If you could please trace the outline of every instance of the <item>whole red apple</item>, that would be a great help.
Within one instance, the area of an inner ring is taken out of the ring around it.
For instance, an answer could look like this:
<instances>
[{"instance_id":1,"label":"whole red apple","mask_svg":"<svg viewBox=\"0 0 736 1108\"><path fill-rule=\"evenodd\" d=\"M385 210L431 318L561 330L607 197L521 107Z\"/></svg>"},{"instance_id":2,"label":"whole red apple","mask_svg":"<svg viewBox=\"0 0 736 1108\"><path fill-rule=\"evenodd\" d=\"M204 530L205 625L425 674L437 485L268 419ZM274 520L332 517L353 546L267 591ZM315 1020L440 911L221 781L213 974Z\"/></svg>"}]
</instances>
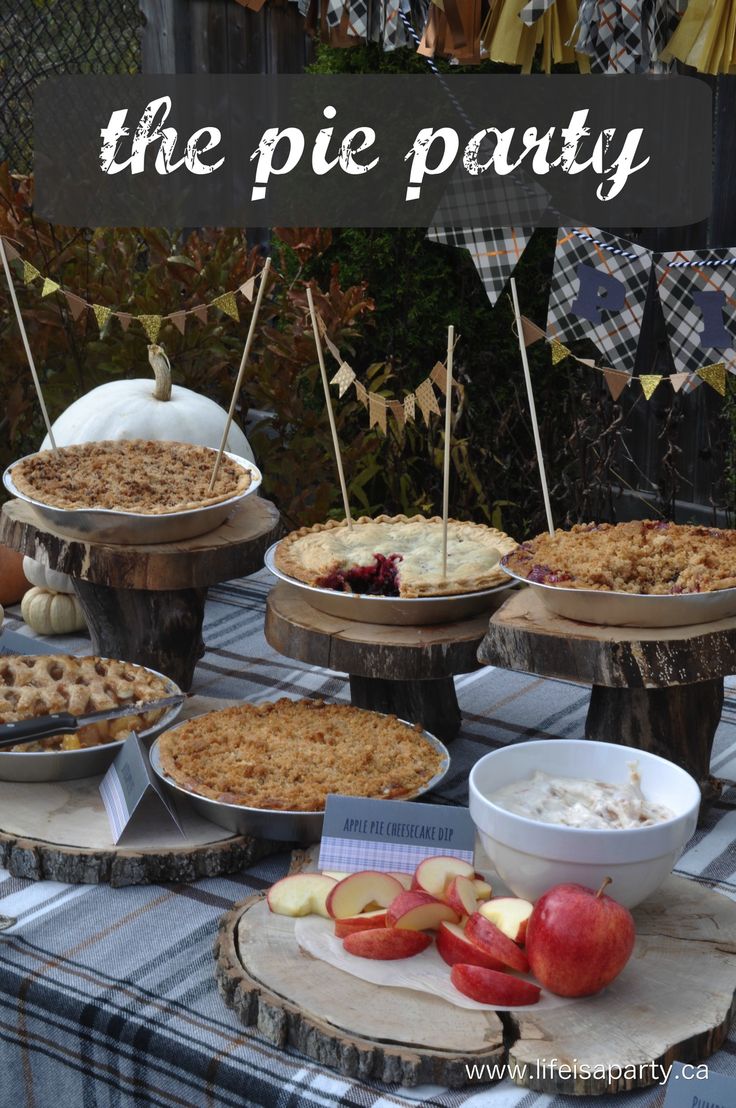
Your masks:
<instances>
[{"instance_id":1,"label":"whole red apple","mask_svg":"<svg viewBox=\"0 0 736 1108\"><path fill-rule=\"evenodd\" d=\"M602 892L611 881L609 877L597 891L573 883L558 885L547 891L536 903L528 923L526 937L526 952L532 973L542 985L557 995L575 997L596 994L617 977L630 958L635 943L635 926L630 911Z\"/></svg>"}]
</instances>

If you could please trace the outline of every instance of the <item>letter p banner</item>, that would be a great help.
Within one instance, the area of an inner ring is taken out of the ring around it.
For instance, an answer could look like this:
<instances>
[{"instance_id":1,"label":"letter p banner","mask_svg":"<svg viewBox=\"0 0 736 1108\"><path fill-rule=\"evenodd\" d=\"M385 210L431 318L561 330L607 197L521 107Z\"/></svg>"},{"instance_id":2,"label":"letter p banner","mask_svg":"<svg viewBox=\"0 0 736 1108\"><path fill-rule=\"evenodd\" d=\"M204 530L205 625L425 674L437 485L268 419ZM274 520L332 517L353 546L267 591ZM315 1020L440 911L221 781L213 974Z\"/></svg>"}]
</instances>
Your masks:
<instances>
[{"instance_id":1,"label":"letter p banner","mask_svg":"<svg viewBox=\"0 0 736 1108\"><path fill-rule=\"evenodd\" d=\"M614 313L620 311L624 306L626 289L624 283L614 276L587 264L580 263L576 271L579 287L577 296L570 308L571 313L596 324L602 323L602 311Z\"/></svg>"}]
</instances>

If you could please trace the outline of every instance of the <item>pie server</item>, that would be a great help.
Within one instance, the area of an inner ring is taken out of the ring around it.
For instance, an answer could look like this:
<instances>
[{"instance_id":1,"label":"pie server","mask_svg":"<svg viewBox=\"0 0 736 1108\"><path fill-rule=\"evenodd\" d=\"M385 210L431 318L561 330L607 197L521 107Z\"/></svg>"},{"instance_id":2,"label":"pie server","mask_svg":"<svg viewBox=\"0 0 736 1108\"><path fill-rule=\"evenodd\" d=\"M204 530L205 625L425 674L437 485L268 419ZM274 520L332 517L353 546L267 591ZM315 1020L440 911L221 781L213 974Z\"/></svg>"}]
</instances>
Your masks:
<instances>
[{"instance_id":1,"label":"pie server","mask_svg":"<svg viewBox=\"0 0 736 1108\"><path fill-rule=\"evenodd\" d=\"M69 713L55 713L10 723L0 724L0 748L24 742L33 741L58 734L73 733L83 727L96 722L155 711L181 704L185 698L183 694L178 694L148 702L140 702L77 717Z\"/></svg>"}]
</instances>

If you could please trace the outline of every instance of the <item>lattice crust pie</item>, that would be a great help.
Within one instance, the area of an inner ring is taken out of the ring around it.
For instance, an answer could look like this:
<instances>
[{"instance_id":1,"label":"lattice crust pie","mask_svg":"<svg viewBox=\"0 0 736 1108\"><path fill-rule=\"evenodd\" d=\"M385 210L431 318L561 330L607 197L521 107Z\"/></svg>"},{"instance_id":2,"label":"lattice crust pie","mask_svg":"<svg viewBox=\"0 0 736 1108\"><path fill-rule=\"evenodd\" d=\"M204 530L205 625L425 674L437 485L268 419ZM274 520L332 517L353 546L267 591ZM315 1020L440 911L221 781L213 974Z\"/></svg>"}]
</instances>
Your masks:
<instances>
[{"instance_id":1,"label":"lattice crust pie","mask_svg":"<svg viewBox=\"0 0 736 1108\"><path fill-rule=\"evenodd\" d=\"M676 594L705 592L736 587L736 531L689 525L678 525L664 521L636 521L619 524L579 524L568 531L558 530L552 535L545 533L521 545L502 560L509 569L530 581L562 587L645 594Z\"/></svg>"},{"instance_id":2,"label":"lattice crust pie","mask_svg":"<svg viewBox=\"0 0 736 1108\"><path fill-rule=\"evenodd\" d=\"M300 811L322 811L329 793L382 798L404 798L414 794L440 772L442 757L422 735L421 730L399 722L395 717L347 706L326 704L320 701L283 699L258 705L244 704L199 716L165 733L158 739L161 768L181 787L211 799L255 808Z\"/></svg>"},{"instance_id":3,"label":"lattice crust pie","mask_svg":"<svg viewBox=\"0 0 736 1108\"><path fill-rule=\"evenodd\" d=\"M385 596L415 597L459 594L477 591L504 583L508 579L498 565L499 556L515 548L515 541L502 532L487 526L451 520L448 526L448 570L446 579L442 571L442 520L438 517L381 516L374 519L363 517L355 521L351 530L345 522L333 521L296 531L280 542L275 553L275 564L286 574L310 585L348 592Z\"/></svg>"},{"instance_id":4,"label":"lattice crust pie","mask_svg":"<svg viewBox=\"0 0 736 1108\"><path fill-rule=\"evenodd\" d=\"M0 723L8 723L61 711L78 716L131 704L131 715L86 726L74 734L53 736L3 749L14 751L73 750L116 741L131 731L142 731L152 726L164 714L162 709L152 713L138 710L138 706L171 694L172 684L138 665L93 656L45 655L37 656L12 655L0 658Z\"/></svg>"},{"instance_id":5,"label":"lattice crust pie","mask_svg":"<svg viewBox=\"0 0 736 1108\"><path fill-rule=\"evenodd\" d=\"M171 441L130 440L120 441L106 440L62 447L57 451L45 450L22 460L12 467L11 476L18 490L33 499L52 506L69 509L112 509L139 514L154 515L185 511L207 506L243 493L249 488L252 478L249 471L224 455L213 490L209 493L209 485L216 455L213 449Z\"/></svg>"}]
</instances>

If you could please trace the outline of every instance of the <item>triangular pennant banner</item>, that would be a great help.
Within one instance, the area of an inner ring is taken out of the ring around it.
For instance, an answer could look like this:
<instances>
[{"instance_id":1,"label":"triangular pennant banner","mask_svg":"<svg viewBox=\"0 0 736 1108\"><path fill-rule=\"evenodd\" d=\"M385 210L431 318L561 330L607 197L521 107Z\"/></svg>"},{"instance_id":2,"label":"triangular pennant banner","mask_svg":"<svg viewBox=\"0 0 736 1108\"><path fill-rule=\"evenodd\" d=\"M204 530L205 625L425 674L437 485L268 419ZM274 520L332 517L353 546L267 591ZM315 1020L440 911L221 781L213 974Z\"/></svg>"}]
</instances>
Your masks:
<instances>
[{"instance_id":1,"label":"triangular pennant banner","mask_svg":"<svg viewBox=\"0 0 736 1108\"><path fill-rule=\"evenodd\" d=\"M228 292L214 299L212 303L224 313L238 322L240 321L236 298L234 292Z\"/></svg>"},{"instance_id":2,"label":"triangular pennant banner","mask_svg":"<svg viewBox=\"0 0 736 1108\"><path fill-rule=\"evenodd\" d=\"M690 375L685 372L671 374L668 379L675 393L679 391L688 379Z\"/></svg>"},{"instance_id":3,"label":"triangular pennant banner","mask_svg":"<svg viewBox=\"0 0 736 1108\"><path fill-rule=\"evenodd\" d=\"M181 310L170 314L167 318L169 319L180 332L183 336L185 334L186 320L186 311Z\"/></svg>"},{"instance_id":4,"label":"triangular pennant banner","mask_svg":"<svg viewBox=\"0 0 736 1108\"><path fill-rule=\"evenodd\" d=\"M256 278L254 275L241 285L239 289L240 293L250 302L253 298Z\"/></svg>"},{"instance_id":5,"label":"triangular pennant banner","mask_svg":"<svg viewBox=\"0 0 736 1108\"><path fill-rule=\"evenodd\" d=\"M552 365L555 366L570 355L570 351L564 344L553 338L550 343L552 359Z\"/></svg>"},{"instance_id":6,"label":"triangular pennant banner","mask_svg":"<svg viewBox=\"0 0 736 1108\"><path fill-rule=\"evenodd\" d=\"M7 239L3 237L3 242L6 256L9 261L19 260L20 256L14 245Z\"/></svg>"},{"instance_id":7,"label":"triangular pennant banner","mask_svg":"<svg viewBox=\"0 0 736 1108\"><path fill-rule=\"evenodd\" d=\"M123 312L114 312L118 319L124 332L127 332L133 318L132 314Z\"/></svg>"},{"instance_id":8,"label":"triangular pennant banner","mask_svg":"<svg viewBox=\"0 0 736 1108\"><path fill-rule=\"evenodd\" d=\"M459 205L453 212L450 202L451 193L458 188L475 187L471 178L463 182L451 182L433 218L434 225L428 228L427 237L436 242L467 249L472 259L491 305L495 305L532 235L534 227L487 227L478 222L473 226L468 225L474 210L461 196ZM455 220L463 226L450 225ZM484 211L478 210L478 217L482 217Z\"/></svg>"},{"instance_id":9,"label":"triangular pennant banner","mask_svg":"<svg viewBox=\"0 0 736 1108\"><path fill-rule=\"evenodd\" d=\"M45 276L40 296L45 297L59 290L61 286L56 282Z\"/></svg>"},{"instance_id":10,"label":"triangular pennant banner","mask_svg":"<svg viewBox=\"0 0 736 1108\"><path fill-rule=\"evenodd\" d=\"M723 362L729 371L736 372L736 247L723 247L706 250L682 250L658 255L655 262L655 273L658 292L664 315L667 335L676 371L698 374L703 366ZM690 391L695 386L695 377L686 383L685 391Z\"/></svg>"},{"instance_id":11,"label":"triangular pennant banner","mask_svg":"<svg viewBox=\"0 0 736 1108\"><path fill-rule=\"evenodd\" d=\"M331 384L337 384L339 388L339 397L341 398L348 389L355 379L355 374L351 367L345 362L343 362L337 372L330 381Z\"/></svg>"},{"instance_id":12,"label":"triangular pennant banner","mask_svg":"<svg viewBox=\"0 0 736 1108\"><path fill-rule=\"evenodd\" d=\"M206 325L208 321L208 310L207 305L200 305L192 309L192 313L200 324Z\"/></svg>"},{"instance_id":13,"label":"triangular pennant banner","mask_svg":"<svg viewBox=\"0 0 736 1108\"><path fill-rule=\"evenodd\" d=\"M92 308L98 327L101 332L112 315L112 311L108 307L98 304L93 304Z\"/></svg>"},{"instance_id":14,"label":"triangular pennant banner","mask_svg":"<svg viewBox=\"0 0 736 1108\"><path fill-rule=\"evenodd\" d=\"M389 402L389 407L397 422L397 423L402 430L406 422L405 421L404 405L399 401L394 400Z\"/></svg>"},{"instance_id":15,"label":"triangular pennant banner","mask_svg":"<svg viewBox=\"0 0 736 1108\"><path fill-rule=\"evenodd\" d=\"M415 419L415 396L413 393L409 393L404 399L403 404L405 422L413 422Z\"/></svg>"},{"instance_id":16,"label":"triangular pennant banner","mask_svg":"<svg viewBox=\"0 0 736 1108\"><path fill-rule=\"evenodd\" d=\"M439 362L437 362L430 373L430 377L433 382L439 389L443 395L446 393L447 371L446 366Z\"/></svg>"},{"instance_id":17,"label":"triangular pennant banner","mask_svg":"<svg viewBox=\"0 0 736 1108\"><path fill-rule=\"evenodd\" d=\"M429 424L429 418L430 414L441 414L430 379L425 379L417 388L415 391L416 402L419 406L426 423Z\"/></svg>"},{"instance_id":18,"label":"triangular pennant banner","mask_svg":"<svg viewBox=\"0 0 736 1108\"><path fill-rule=\"evenodd\" d=\"M357 398L364 407L367 406L368 400L368 395L367 391L361 382L356 379L355 382L355 389Z\"/></svg>"},{"instance_id":19,"label":"triangular pennant banner","mask_svg":"<svg viewBox=\"0 0 736 1108\"><path fill-rule=\"evenodd\" d=\"M334 359L341 365L342 361L340 351L325 332L322 337L323 337L325 343Z\"/></svg>"},{"instance_id":20,"label":"triangular pennant banner","mask_svg":"<svg viewBox=\"0 0 736 1108\"><path fill-rule=\"evenodd\" d=\"M611 369L604 369L604 376L613 400L616 401L629 383L631 379L629 375L623 372Z\"/></svg>"},{"instance_id":21,"label":"triangular pennant banner","mask_svg":"<svg viewBox=\"0 0 736 1108\"><path fill-rule=\"evenodd\" d=\"M66 299L73 318L76 321L84 311L88 308L88 304L80 297L73 293L64 290L64 295Z\"/></svg>"},{"instance_id":22,"label":"triangular pennant banner","mask_svg":"<svg viewBox=\"0 0 736 1108\"><path fill-rule=\"evenodd\" d=\"M722 396L726 396L726 367L724 362L718 362L701 367L696 371L698 376L712 387Z\"/></svg>"},{"instance_id":23,"label":"triangular pennant banner","mask_svg":"<svg viewBox=\"0 0 736 1108\"><path fill-rule=\"evenodd\" d=\"M641 384L642 390L646 400L649 401L654 392L662 380L662 375L647 374L645 375L640 375L639 379Z\"/></svg>"},{"instance_id":24,"label":"triangular pennant banner","mask_svg":"<svg viewBox=\"0 0 736 1108\"><path fill-rule=\"evenodd\" d=\"M158 315L147 314L137 315L138 321L143 327L151 343L156 343L162 324L162 317Z\"/></svg>"},{"instance_id":25,"label":"triangular pennant banner","mask_svg":"<svg viewBox=\"0 0 736 1108\"><path fill-rule=\"evenodd\" d=\"M39 270L29 262L25 261L23 263L23 280L26 285L30 284L37 278L41 277Z\"/></svg>"},{"instance_id":26,"label":"triangular pennant banner","mask_svg":"<svg viewBox=\"0 0 736 1108\"><path fill-rule=\"evenodd\" d=\"M383 433L386 434L386 406L384 398L372 392L368 394L369 400L369 428L378 425Z\"/></svg>"},{"instance_id":27,"label":"triangular pennant banner","mask_svg":"<svg viewBox=\"0 0 736 1108\"><path fill-rule=\"evenodd\" d=\"M542 339L546 338L545 332L537 325L526 317L521 316L522 328L522 334L524 342L527 347Z\"/></svg>"}]
</instances>

